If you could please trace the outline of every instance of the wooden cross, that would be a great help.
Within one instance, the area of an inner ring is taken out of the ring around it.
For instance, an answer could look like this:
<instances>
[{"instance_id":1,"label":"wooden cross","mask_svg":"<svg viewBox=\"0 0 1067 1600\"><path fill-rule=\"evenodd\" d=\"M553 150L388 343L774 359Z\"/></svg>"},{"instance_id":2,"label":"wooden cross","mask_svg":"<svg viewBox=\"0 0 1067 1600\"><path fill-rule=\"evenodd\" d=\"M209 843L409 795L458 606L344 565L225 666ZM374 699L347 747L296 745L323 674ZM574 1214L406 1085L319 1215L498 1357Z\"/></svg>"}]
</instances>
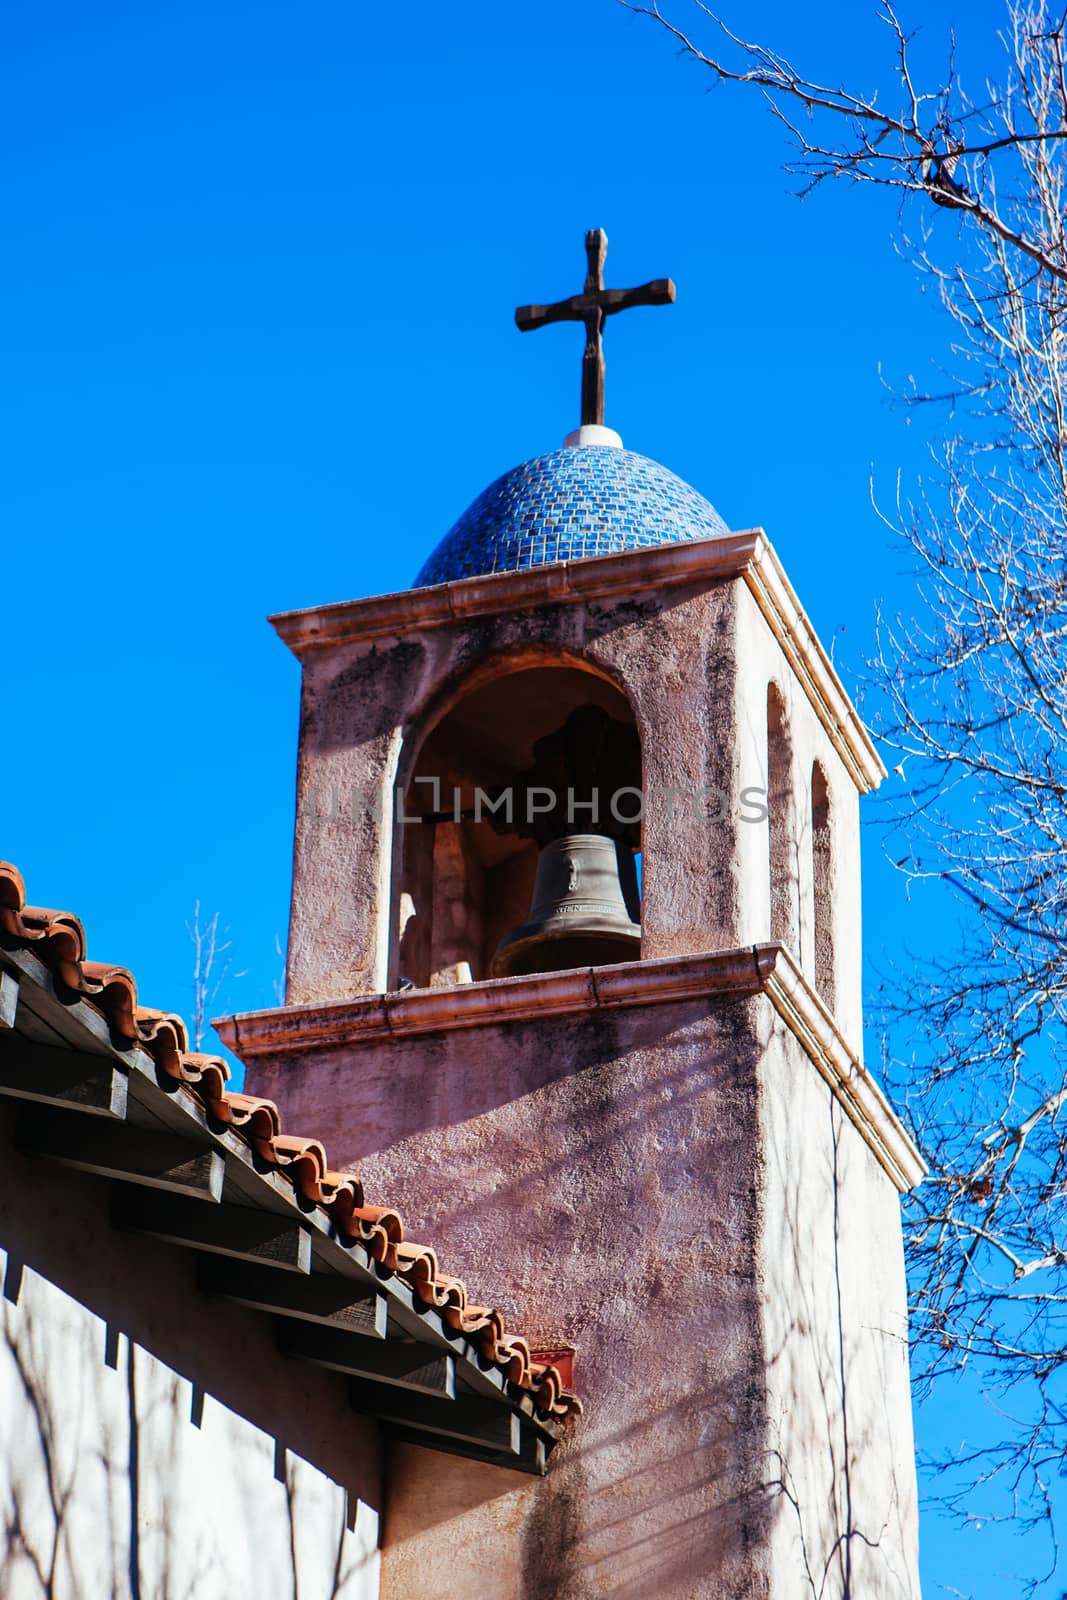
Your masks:
<instances>
[{"instance_id":1,"label":"wooden cross","mask_svg":"<svg viewBox=\"0 0 1067 1600\"><path fill-rule=\"evenodd\" d=\"M586 233L587 274L583 293L550 305L532 305L516 308L515 320L520 331L529 331L560 320L585 322L586 342L582 366L581 423L602 425L604 421L604 361L602 335L604 319L611 314L639 305L660 305L674 302L676 291L671 278L658 279L636 288L621 290L605 289L603 275L608 243L604 229L594 229Z\"/></svg>"}]
</instances>

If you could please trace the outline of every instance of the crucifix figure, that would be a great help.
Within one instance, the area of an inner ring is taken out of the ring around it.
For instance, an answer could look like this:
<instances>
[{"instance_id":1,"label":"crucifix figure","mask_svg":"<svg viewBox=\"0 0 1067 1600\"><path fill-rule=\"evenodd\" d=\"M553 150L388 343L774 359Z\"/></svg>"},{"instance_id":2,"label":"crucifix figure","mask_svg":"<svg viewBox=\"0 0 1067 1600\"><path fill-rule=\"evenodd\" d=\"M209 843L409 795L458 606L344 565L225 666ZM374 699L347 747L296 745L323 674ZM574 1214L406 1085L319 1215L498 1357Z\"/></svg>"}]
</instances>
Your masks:
<instances>
[{"instance_id":1,"label":"crucifix figure","mask_svg":"<svg viewBox=\"0 0 1067 1600\"><path fill-rule=\"evenodd\" d=\"M667 304L675 301L675 286L670 278L654 280L636 288L620 290L605 288L603 274L608 242L604 229L596 229L586 232L587 275L583 292L566 300L547 305L532 305L516 308L515 320L520 331L529 331L557 321L583 321L586 329L586 342L582 366L581 424L604 425L604 363L602 336L604 320L607 316L634 306Z\"/></svg>"}]
</instances>

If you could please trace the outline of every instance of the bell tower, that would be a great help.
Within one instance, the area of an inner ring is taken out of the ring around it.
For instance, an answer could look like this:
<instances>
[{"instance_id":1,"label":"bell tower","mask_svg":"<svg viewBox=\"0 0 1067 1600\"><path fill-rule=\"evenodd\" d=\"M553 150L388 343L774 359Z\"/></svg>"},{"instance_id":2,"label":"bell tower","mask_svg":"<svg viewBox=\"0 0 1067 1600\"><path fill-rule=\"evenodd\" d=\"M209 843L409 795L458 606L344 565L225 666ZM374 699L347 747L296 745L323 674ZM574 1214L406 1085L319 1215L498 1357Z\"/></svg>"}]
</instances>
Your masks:
<instances>
[{"instance_id":1,"label":"bell tower","mask_svg":"<svg viewBox=\"0 0 1067 1600\"><path fill-rule=\"evenodd\" d=\"M669 279L622 292L603 288L604 235L587 235L589 273L581 296L517 312L520 328L584 321L582 424L562 446L505 473L476 499L426 561L412 591L281 615L272 621L303 667L293 892L286 1006L230 1019L219 1030L247 1064L250 1088L279 1101L294 1121L331 1129L331 1150L359 1172L369 1199L386 1192L555 1354L570 1359L585 1411L553 1454L545 1478L517 1479L485 1457L454 1465L401 1440L389 1445L382 1584L386 1600L469 1590L489 1600L820 1596L918 1600L917 1530L899 1194L922 1178L922 1161L861 1061L859 801L883 776L880 762L763 531L731 531L705 498L604 427L602 326L612 311L673 300Z\"/></svg>"}]
</instances>

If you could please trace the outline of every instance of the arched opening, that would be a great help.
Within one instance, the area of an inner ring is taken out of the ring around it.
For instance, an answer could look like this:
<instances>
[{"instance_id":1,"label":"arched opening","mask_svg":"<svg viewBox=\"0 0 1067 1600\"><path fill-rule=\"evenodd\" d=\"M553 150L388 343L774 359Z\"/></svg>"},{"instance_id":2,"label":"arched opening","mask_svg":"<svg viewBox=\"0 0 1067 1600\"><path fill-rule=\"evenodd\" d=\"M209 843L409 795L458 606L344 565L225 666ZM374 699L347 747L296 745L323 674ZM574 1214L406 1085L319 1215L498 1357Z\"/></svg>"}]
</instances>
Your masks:
<instances>
[{"instance_id":1,"label":"arched opening","mask_svg":"<svg viewBox=\"0 0 1067 1600\"><path fill-rule=\"evenodd\" d=\"M586 667L547 661L543 664L500 664L452 702L417 747L398 817L394 982L424 987L636 958L639 913L636 860L641 845L641 758L636 723L626 697L615 685ZM602 941L592 937L601 923Z\"/></svg>"},{"instance_id":2,"label":"arched opening","mask_svg":"<svg viewBox=\"0 0 1067 1600\"><path fill-rule=\"evenodd\" d=\"M829 787L825 772L818 761L812 767L811 788L812 842L812 873L814 908L814 960L816 988L831 1010L835 1002L835 960L833 914L834 890L833 873L832 820Z\"/></svg>"},{"instance_id":3,"label":"arched opening","mask_svg":"<svg viewBox=\"0 0 1067 1600\"><path fill-rule=\"evenodd\" d=\"M799 953L799 901L792 745L784 700L778 685L771 682L767 692L767 761L770 915L770 937Z\"/></svg>"}]
</instances>

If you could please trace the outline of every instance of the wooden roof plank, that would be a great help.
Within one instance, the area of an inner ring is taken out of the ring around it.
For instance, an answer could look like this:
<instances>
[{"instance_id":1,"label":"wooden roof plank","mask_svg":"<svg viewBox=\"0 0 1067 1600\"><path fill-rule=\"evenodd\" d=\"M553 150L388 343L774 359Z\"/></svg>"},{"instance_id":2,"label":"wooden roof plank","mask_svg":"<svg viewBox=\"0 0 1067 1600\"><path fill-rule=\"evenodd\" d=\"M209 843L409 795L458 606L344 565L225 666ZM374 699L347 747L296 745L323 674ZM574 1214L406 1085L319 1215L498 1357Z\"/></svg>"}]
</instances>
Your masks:
<instances>
[{"instance_id":1,"label":"wooden roof plank","mask_svg":"<svg viewBox=\"0 0 1067 1600\"><path fill-rule=\"evenodd\" d=\"M253 1263L206 1256L199 1265L198 1276L203 1290L268 1314L319 1324L368 1339L383 1340L387 1333L388 1306L385 1297L349 1278L313 1271L306 1276L282 1273Z\"/></svg>"},{"instance_id":2,"label":"wooden roof plank","mask_svg":"<svg viewBox=\"0 0 1067 1600\"><path fill-rule=\"evenodd\" d=\"M451 1355L428 1350L425 1345L399 1340L382 1341L370 1340L339 1330L294 1323L284 1323L279 1326L278 1346L286 1353L353 1376L372 1380L388 1386L395 1385L407 1391L452 1400L456 1395L455 1360Z\"/></svg>"},{"instance_id":3,"label":"wooden roof plank","mask_svg":"<svg viewBox=\"0 0 1067 1600\"><path fill-rule=\"evenodd\" d=\"M355 1379L350 1386L351 1402L356 1410L405 1427L466 1443L510 1457L519 1457L521 1453L521 1424L519 1416L506 1406L479 1399L441 1400L400 1388L393 1384L377 1383Z\"/></svg>"},{"instance_id":4,"label":"wooden roof plank","mask_svg":"<svg viewBox=\"0 0 1067 1600\"><path fill-rule=\"evenodd\" d=\"M102 1118L123 1119L127 1108L127 1078L111 1057L31 1042L18 1033L5 1031L0 1036L0 1094L18 1099L76 1108L79 1112Z\"/></svg>"},{"instance_id":5,"label":"wooden roof plank","mask_svg":"<svg viewBox=\"0 0 1067 1600\"><path fill-rule=\"evenodd\" d=\"M113 1219L120 1228L142 1232L180 1246L270 1265L274 1269L307 1274L310 1270L310 1236L298 1223L270 1212L223 1203L211 1205L183 1196L120 1185L114 1191Z\"/></svg>"},{"instance_id":6,"label":"wooden roof plank","mask_svg":"<svg viewBox=\"0 0 1067 1600\"><path fill-rule=\"evenodd\" d=\"M26 1107L17 1119L15 1145L25 1153L46 1158L78 1170L179 1194L196 1194L215 1203L221 1199L225 1172L225 1156L210 1144L169 1133L161 1133L124 1122L101 1123L87 1118L79 1112L35 1105Z\"/></svg>"}]
</instances>

